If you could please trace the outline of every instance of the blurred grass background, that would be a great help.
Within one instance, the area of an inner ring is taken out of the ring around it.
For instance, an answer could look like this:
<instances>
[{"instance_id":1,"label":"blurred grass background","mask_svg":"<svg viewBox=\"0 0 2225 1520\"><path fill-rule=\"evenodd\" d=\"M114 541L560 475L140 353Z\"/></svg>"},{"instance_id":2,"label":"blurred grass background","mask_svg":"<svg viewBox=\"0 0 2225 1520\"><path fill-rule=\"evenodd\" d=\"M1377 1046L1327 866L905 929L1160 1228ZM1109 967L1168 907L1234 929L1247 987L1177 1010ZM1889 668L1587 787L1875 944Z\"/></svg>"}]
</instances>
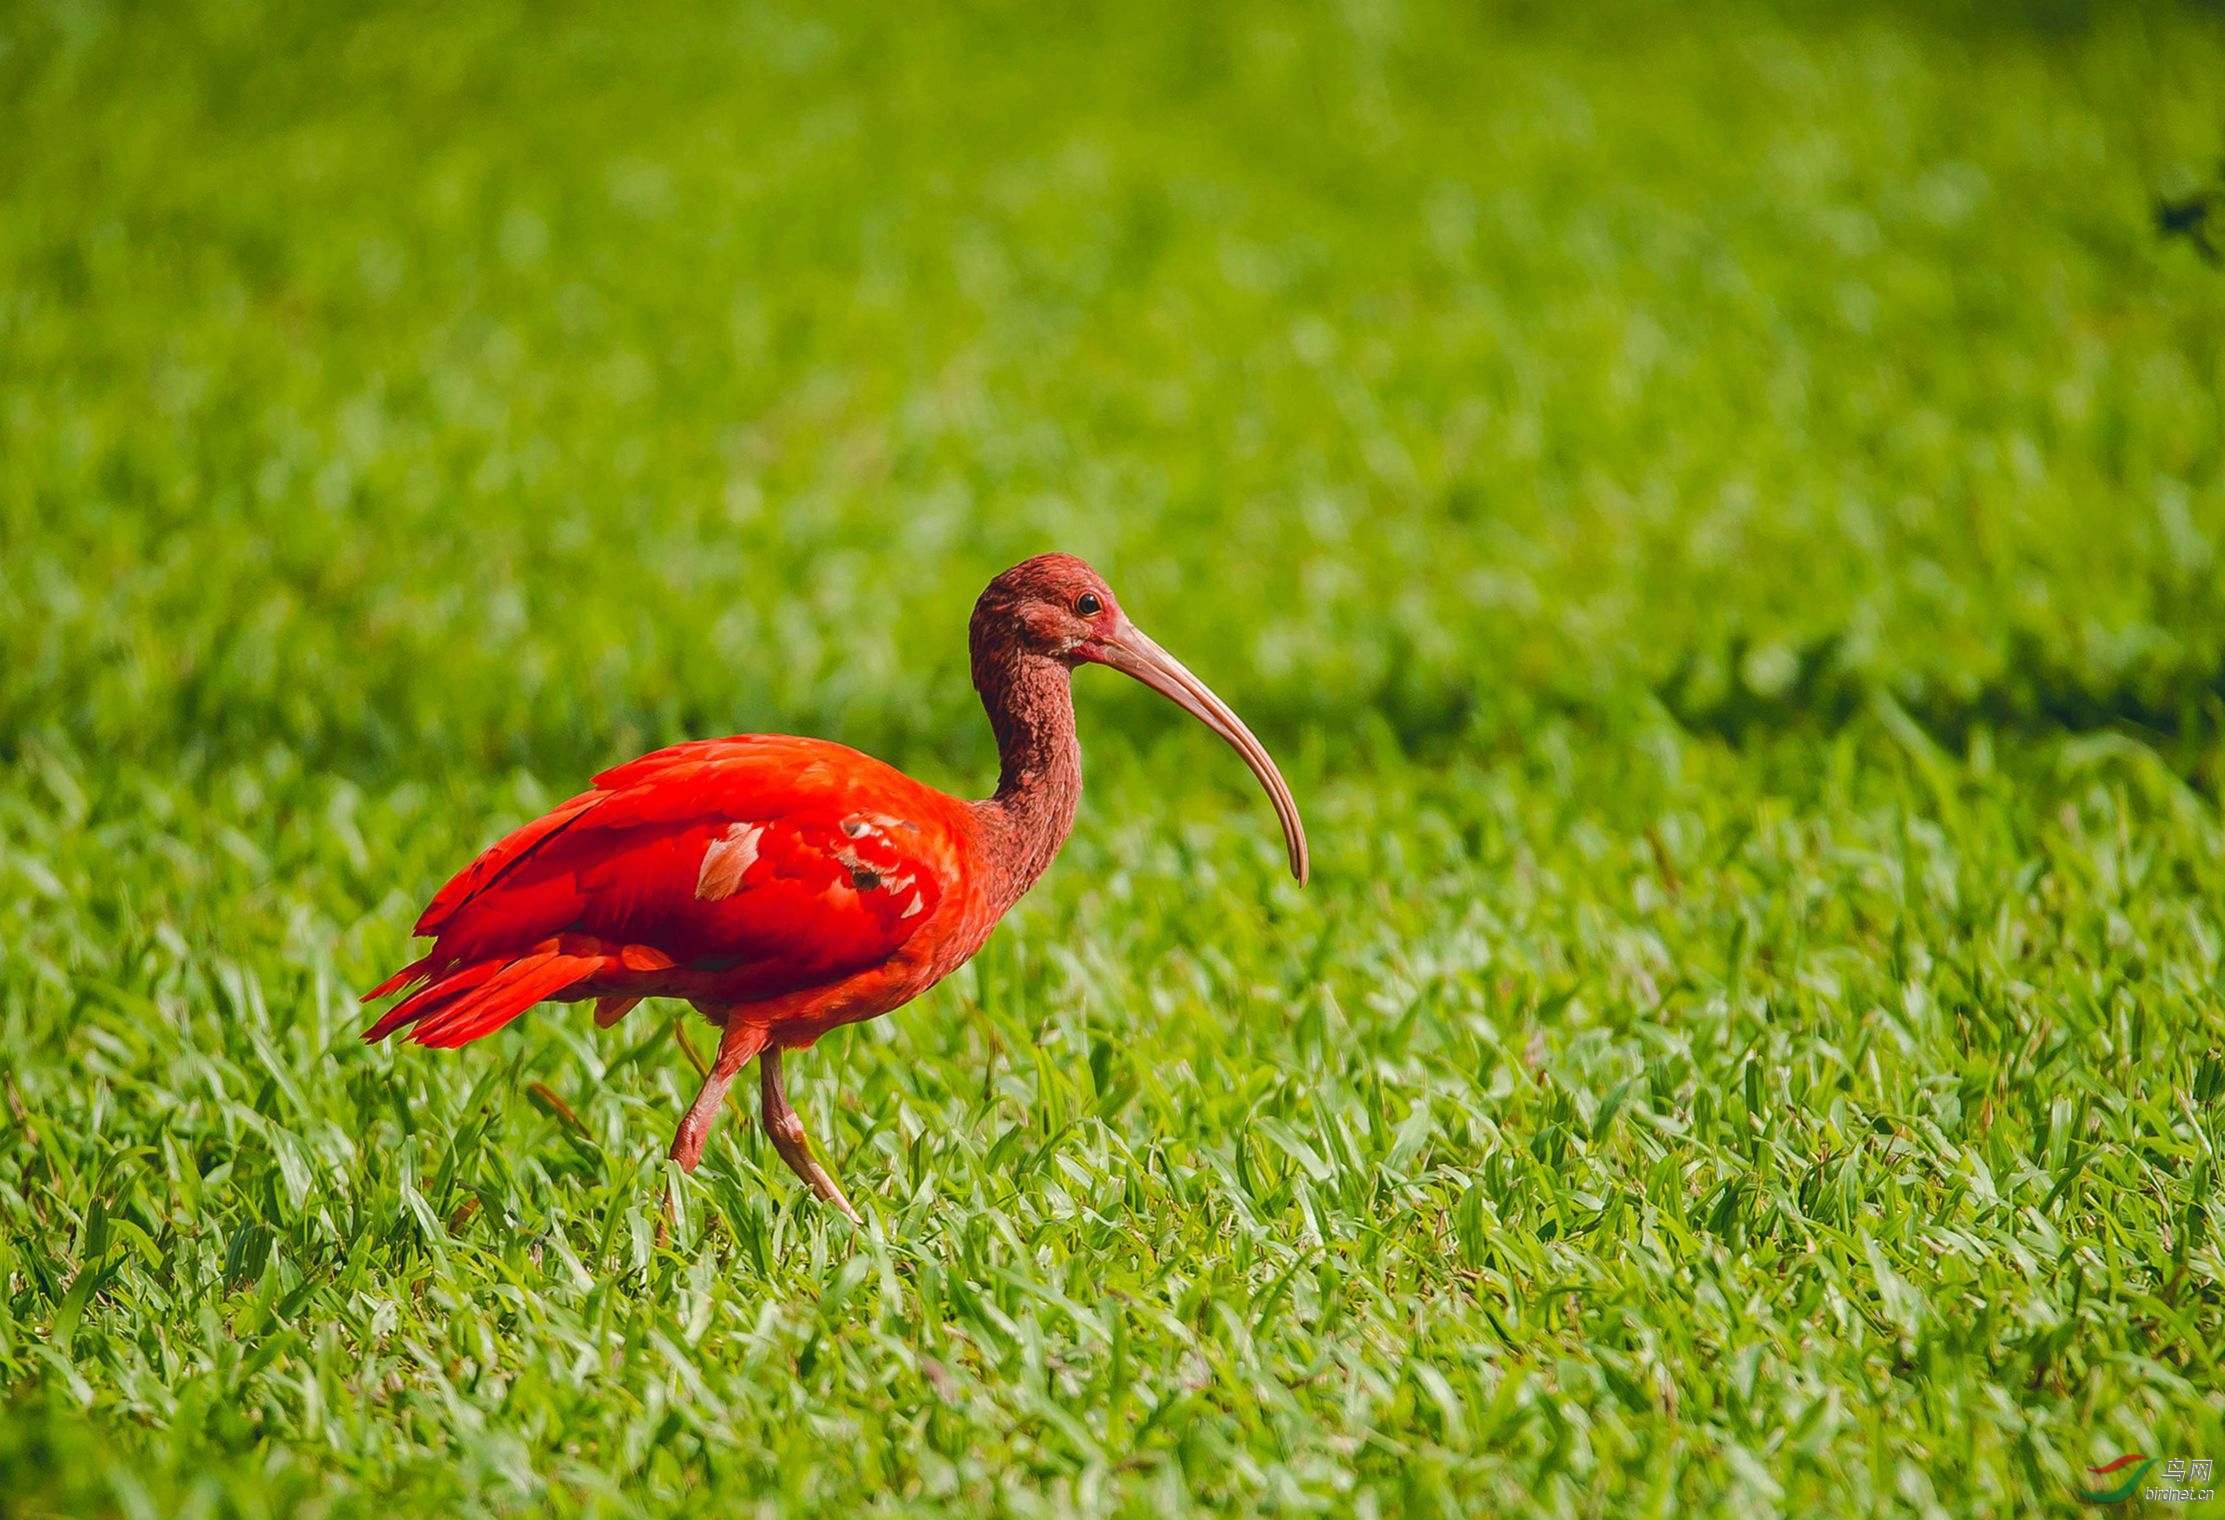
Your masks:
<instances>
[{"instance_id":1,"label":"blurred grass background","mask_svg":"<svg viewBox=\"0 0 2225 1520\"><path fill-rule=\"evenodd\" d=\"M1518 736L1542 710L1614 717L1662 693L1699 718L1828 716L1872 687L1945 718L2187 721L2218 695L2225 658L2213 555L2224 324L2214 271L2154 234L2151 199L2220 155L2214 15L2069 13L2060 29L1856 8L1795 21L1736 6L1675 26L1634 11L961 8L932 16L659 6L634 16L473 7L25 9L10 26L5 226L7 725L142 758L291 749L318 765L382 776L451 758L578 769L624 737L785 723L984 758L978 722L950 638L986 573L1049 542L1103 561L1184 647L1227 650L1264 722L1339 737L1381 721L1404 748Z\"/></svg>"},{"instance_id":2,"label":"blurred grass background","mask_svg":"<svg viewBox=\"0 0 2225 1520\"><path fill-rule=\"evenodd\" d=\"M23 3L0 15L0 1120L0 1366L15 1397L0 1468L33 1511L343 1512L404 1493L425 1509L949 1506L953 1512L1728 1507L2001 1510L2061 1503L2085 1459L2217 1440L2218 789L2225 784L2225 274L2157 228L2156 202L2212 182L2225 147L2225 25L2214 6L1596 6L271 6ZM644 1211L684 1072L645 1014L602 1041L549 1012L451 1062L354 1047L348 993L397 960L414 905L474 848L596 767L673 738L766 728L836 736L965 791L994 763L964 672L964 615L995 570L1049 546L1081 552L1285 757L1323 847L1318 890L1275 888L1272 828L1237 769L1140 692L1081 683L1092 791L1073 850L976 973L798 1070L799 1099L889 1228L855 1248L743 1137L670 1248ZM1125 1275L1121 1198L1194 1281Z\"/></svg>"}]
</instances>

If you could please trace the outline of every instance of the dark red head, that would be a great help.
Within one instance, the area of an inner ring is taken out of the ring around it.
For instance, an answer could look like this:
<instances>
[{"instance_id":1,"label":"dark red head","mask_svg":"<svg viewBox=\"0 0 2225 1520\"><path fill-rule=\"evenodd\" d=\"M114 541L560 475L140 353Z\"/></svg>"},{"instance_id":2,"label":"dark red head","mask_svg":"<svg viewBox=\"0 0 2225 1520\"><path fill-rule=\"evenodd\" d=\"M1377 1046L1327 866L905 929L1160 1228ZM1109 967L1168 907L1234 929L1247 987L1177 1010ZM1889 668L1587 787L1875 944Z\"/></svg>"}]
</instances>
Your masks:
<instances>
[{"instance_id":1,"label":"dark red head","mask_svg":"<svg viewBox=\"0 0 2225 1520\"><path fill-rule=\"evenodd\" d=\"M995 692L1006 689L1002 674L1014 661L1044 660L1068 669L1083 663L1103 664L1132 676L1196 717L1239 753L1267 790L1284 830L1292 872L1302 884L1309 875L1307 842L1295 802L1269 754L1236 715L1194 675L1130 623L1102 576L1075 555L1050 553L1031 558L996 577L979 597L971 618L970 643L976 686L993 706Z\"/></svg>"},{"instance_id":2,"label":"dark red head","mask_svg":"<svg viewBox=\"0 0 2225 1520\"><path fill-rule=\"evenodd\" d=\"M971 618L970 641L977 670L984 659L1033 654L1071 665L1087 657L1079 652L1084 645L1111 632L1120 616L1112 591L1097 572L1076 556L1052 552L1029 559L997 576L979 597Z\"/></svg>"}]
</instances>

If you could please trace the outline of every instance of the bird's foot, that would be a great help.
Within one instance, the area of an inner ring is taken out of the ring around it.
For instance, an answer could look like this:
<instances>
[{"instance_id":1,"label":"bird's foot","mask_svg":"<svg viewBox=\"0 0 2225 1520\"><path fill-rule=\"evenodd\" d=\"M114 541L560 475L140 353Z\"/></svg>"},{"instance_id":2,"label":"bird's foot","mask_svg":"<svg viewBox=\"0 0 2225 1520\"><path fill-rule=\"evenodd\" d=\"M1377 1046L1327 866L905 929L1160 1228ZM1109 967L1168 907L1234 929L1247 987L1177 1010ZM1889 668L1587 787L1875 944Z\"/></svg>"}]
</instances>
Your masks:
<instances>
[{"instance_id":1,"label":"bird's foot","mask_svg":"<svg viewBox=\"0 0 2225 1520\"><path fill-rule=\"evenodd\" d=\"M792 1168L797 1170L819 1198L837 1209L848 1218L853 1225L863 1226L862 1217L852 1204L835 1178L805 1148L803 1152L801 1164L784 1150L782 1154Z\"/></svg>"}]
</instances>

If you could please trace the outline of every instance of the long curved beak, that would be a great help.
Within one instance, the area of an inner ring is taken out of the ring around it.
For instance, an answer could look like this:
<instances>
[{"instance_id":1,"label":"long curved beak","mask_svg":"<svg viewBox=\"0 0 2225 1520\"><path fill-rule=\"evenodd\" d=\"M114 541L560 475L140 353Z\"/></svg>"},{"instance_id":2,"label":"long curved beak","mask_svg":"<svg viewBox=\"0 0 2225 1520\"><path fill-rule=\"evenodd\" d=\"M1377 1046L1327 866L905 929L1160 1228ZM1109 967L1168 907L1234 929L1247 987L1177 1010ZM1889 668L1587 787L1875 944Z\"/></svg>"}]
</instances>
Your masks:
<instances>
[{"instance_id":1,"label":"long curved beak","mask_svg":"<svg viewBox=\"0 0 2225 1520\"><path fill-rule=\"evenodd\" d=\"M1275 809L1285 837L1291 873L1302 886L1310 875L1308 845L1295 800L1266 749L1228 706L1180 662L1123 618L1120 627L1108 636L1088 642L1079 652L1083 658L1115 668L1153 689L1204 723L1243 758L1267 793Z\"/></svg>"}]
</instances>

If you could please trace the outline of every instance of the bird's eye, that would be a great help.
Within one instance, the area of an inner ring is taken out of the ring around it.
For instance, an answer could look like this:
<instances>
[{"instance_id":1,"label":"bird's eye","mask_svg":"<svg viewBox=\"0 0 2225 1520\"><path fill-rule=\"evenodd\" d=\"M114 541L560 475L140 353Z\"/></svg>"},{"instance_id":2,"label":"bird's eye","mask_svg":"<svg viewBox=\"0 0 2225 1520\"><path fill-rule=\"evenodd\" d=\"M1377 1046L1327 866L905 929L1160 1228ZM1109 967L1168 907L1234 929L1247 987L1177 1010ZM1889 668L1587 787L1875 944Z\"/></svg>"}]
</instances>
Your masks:
<instances>
[{"instance_id":1,"label":"bird's eye","mask_svg":"<svg viewBox=\"0 0 2225 1520\"><path fill-rule=\"evenodd\" d=\"M1074 605L1077 613L1083 617L1093 616L1101 611L1102 604L1097 595L1090 592L1084 592L1077 599Z\"/></svg>"}]
</instances>

